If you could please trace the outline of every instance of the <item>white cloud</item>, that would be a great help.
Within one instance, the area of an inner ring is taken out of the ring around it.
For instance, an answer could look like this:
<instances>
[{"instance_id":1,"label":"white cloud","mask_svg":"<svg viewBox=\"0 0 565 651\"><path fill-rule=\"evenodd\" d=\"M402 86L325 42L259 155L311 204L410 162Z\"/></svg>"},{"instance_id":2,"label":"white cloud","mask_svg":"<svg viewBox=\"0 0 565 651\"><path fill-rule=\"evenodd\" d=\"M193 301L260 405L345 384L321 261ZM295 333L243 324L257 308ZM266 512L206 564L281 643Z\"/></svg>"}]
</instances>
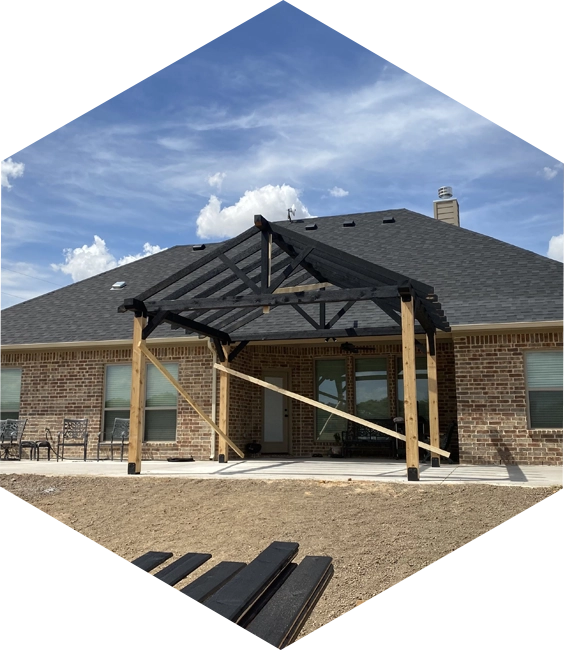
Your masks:
<instances>
[{"instance_id":1,"label":"white cloud","mask_svg":"<svg viewBox=\"0 0 565 651\"><path fill-rule=\"evenodd\" d=\"M561 234L550 238L547 256L555 260L563 262L564 258L564 236L565 235Z\"/></svg>"},{"instance_id":2,"label":"white cloud","mask_svg":"<svg viewBox=\"0 0 565 651\"><path fill-rule=\"evenodd\" d=\"M152 245L146 242L143 246L143 252L135 255L128 255L123 257L118 260L117 266L121 266L135 261L148 256L159 252L163 250L157 245Z\"/></svg>"},{"instance_id":3,"label":"white cloud","mask_svg":"<svg viewBox=\"0 0 565 651\"><path fill-rule=\"evenodd\" d=\"M204 239L216 237L228 237L236 235L253 225L253 217L257 214L261 214L270 221L279 221L287 218L289 208L296 209L294 219L302 219L312 217L305 206L300 202L298 191L289 185L284 184L280 186L267 185L255 190L245 192L236 204L225 208L221 208L221 201L215 196L211 196L209 202L200 212L197 222L197 235Z\"/></svg>"},{"instance_id":4,"label":"white cloud","mask_svg":"<svg viewBox=\"0 0 565 651\"><path fill-rule=\"evenodd\" d=\"M330 189L329 192L331 196L339 198L344 197L349 195L349 191L348 191L336 186L333 187L335 188Z\"/></svg>"},{"instance_id":5,"label":"white cloud","mask_svg":"<svg viewBox=\"0 0 565 651\"><path fill-rule=\"evenodd\" d=\"M544 177L546 180L550 180L554 178L557 175L558 171L557 169L553 169L549 167L544 167L542 173Z\"/></svg>"},{"instance_id":6,"label":"white cloud","mask_svg":"<svg viewBox=\"0 0 565 651\"><path fill-rule=\"evenodd\" d=\"M24 174L25 165L22 163L13 162L11 157L1 162L0 166L1 170L1 186L9 189L12 187L9 181L9 177L16 178L20 177Z\"/></svg>"},{"instance_id":7,"label":"white cloud","mask_svg":"<svg viewBox=\"0 0 565 651\"><path fill-rule=\"evenodd\" d=\"M93 244L71 249L64 249L65 264L50 264L54 270L59 270L68 275L76 282L93 276L153 254L163 250L159 246L145 243L143 247L143 253L125 256L117 260L113 254L109 251L104 240L95 234Z\"/></svg>"},{"instance_id":8,"label":"white cloud","mask_svg":"<svg viewBox=\"0 0 565 651\"><path fill-rule=\"evenodd\" d=\"M226 173L222 172L218 172L208 178L208 182L210 186L218 188L218 190L220 190L224 179L226 175Z\"/></svg>"}]
</instances>

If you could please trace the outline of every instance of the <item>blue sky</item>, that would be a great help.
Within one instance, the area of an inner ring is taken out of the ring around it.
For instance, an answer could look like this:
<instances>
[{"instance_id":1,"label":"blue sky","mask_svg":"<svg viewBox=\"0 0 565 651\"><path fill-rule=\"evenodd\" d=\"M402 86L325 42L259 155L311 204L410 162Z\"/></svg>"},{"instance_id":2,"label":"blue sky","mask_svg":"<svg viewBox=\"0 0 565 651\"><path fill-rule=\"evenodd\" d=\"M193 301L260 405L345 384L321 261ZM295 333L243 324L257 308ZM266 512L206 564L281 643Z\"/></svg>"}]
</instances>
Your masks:
<instances>
[{"instance_id":1,"label":"blue sky","mask_svg":"<svg viewBox=\"0 0 565 651\"><path fill-rule=\"evenodd\" d=\"M460 205L462 226L546 255L562 258L563 208L563 164L284 2L272 8L4 161L2 180L2 307L8 306L152 252L178 244L223 239L248 227L256 211L273 220L286 218L286 208L295 205L298 216L320 216L404 207L430 216L439 186L452 185Z\"/></svg>"}]
</instances>

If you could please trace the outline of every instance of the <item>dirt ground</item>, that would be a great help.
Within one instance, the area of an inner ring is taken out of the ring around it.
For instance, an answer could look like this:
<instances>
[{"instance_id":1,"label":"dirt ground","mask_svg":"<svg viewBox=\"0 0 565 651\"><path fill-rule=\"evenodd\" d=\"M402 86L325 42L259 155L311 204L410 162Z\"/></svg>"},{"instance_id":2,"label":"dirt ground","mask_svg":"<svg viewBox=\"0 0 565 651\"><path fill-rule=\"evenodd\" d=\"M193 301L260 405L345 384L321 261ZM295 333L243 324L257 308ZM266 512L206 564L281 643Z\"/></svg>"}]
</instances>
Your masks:
<instances>
[{"instance_id":1,"label":"dirt ground","mask_svg":"<svg viewBox=\"0 0 565 651\"><path fill-rule=\"evenodd\" d=\"M298 562L306 555L330 555L333 559L335 575L302 631L305 635L354 607L358 600L368 599L552 494L560 488L501 487L485 485L422 485L363 482L338 482L295 480L235 480L133 477L121 478L83 477L50 477L26 475L1 475L0 487L4 488L128 560L132 560L149 550L172 551L174 559L188 551L211 553L213 559L177 587L181 588L219 560L250 561L272 541L294 541L300 544Z\"/></svg>"}]
</instances>

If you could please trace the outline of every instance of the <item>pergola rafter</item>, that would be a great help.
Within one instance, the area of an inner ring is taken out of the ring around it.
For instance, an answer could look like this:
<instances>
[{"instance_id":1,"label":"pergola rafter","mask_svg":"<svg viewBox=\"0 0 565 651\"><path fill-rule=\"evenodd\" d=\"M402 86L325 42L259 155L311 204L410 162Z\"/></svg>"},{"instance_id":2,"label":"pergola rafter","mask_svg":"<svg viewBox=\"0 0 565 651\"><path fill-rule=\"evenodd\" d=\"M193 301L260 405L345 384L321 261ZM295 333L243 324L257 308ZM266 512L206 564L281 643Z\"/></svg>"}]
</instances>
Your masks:
<instances>
[{"instance_id":1,"label":"pergola rafter","mask_svg":"<svg viewBox=\"0 0 565 651\"><path fill-rule=\"evenodd\" d=\"M209 338L215 348L219 362L227 368L249 342L364 337L402 334L403 351L408 479L418 479L418 448L415 391L415 347L425 350L413 336L419 332L426 335L428 362L432 376L435 372L435 339L437 330L450 331L449 325L432 286L326 244L279 223L271 223L260 215L255 215L254 226L235 238L215 247L192 263L133 298L125 300L119 311L133 311L135 316L134 347L150 359L144 342L162 323ZM366 324L340 328L339 321L360 301L369 301L387 315L394 324L385 326ZM273 310L287 307L298 313L304 322L304 329L275 328L268 329L246 327ZM134 400L141 401L142 390L138 386L134 397L132 388L132 424L129 472L138 473L140 468L139 446L141 441L139 403L134 409ZM222 374L220 392L220 456L226 459L231 441L227 434L227 402L229 398L228 373ZM436 450L439 445L436 414L432 419L431 446ZM326 305L335 303L339 307L331 318L326 318ZM437 383L432 378L436 398L430 396L430 403L437 412ZM304 308L318 305L317 317ZM433 454L431 460L439 462L439 455ZM144 377L141 370L135 377Z\"/></svg>"}]
</instances>

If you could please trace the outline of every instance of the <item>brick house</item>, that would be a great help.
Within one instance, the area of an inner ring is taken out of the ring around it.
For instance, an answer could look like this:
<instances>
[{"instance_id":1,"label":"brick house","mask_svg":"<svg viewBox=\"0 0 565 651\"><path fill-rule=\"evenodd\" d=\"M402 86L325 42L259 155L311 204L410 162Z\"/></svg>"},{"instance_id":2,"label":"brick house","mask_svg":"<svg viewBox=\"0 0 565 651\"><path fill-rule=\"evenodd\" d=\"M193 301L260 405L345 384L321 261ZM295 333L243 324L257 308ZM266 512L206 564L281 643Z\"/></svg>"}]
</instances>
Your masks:
<instances>
[{"instance_id":1,"label":"brick house","mask_svg":"<svg viewBox=\"0 0 565 651\"><path fill-rule=\"evenodd\" d=\"M434 203L434 219L403 209L272 224L284 242L292 242L296 248L269 250L269 270L274 277L287 273L277 292L283 297L285 288L329 286L323 264L332 265L337 279L342 276L334 253L341 250L344 261L366 266L369 286L371 269L432 288L450 327L438 330L436 347L439 430L443 435L456 423L450 445L451 456L466 464L562 464L563 264L460 227L457 200L451 199ZM118 311L132 296L166 299L178 295L195 305L220 295L222 300L253 295L254 283L262 283L262 243L252 247L242 235L227 243L177 246L9 308L2 311L2 417L28 417L27 437L42 438L45 427L58 432L64 417L89 417L91 437L89 455L94 456L98 431L107 436L116 417L129 417L132 376L132 315ZM214 366L218 353L216 333L227 333L234 352L230 368L372 421L403 415L402 339L394 301L376 299L296 306L273 303L273 307L213 308L183 316L155 311L147 346L211 418L218 419L220 374ZM248 384L237 377L229 377L229 407L225 423L231 439L241 447L256 440L264 452L298 457L329 454L335 434L347 429L347 420L290 398ZM142 455L145 460L192 456L196 459L217 458L220 442L210 428L150 363L145 384ZM417 408L423 430L428 417L428 384L425 348L426 331L416 328L415 337L425 346L416 357ZM317 246L333 254L316 264ZM160 290L159 282L166 277L173 281Z\"/></svg>"}]
</instances>

